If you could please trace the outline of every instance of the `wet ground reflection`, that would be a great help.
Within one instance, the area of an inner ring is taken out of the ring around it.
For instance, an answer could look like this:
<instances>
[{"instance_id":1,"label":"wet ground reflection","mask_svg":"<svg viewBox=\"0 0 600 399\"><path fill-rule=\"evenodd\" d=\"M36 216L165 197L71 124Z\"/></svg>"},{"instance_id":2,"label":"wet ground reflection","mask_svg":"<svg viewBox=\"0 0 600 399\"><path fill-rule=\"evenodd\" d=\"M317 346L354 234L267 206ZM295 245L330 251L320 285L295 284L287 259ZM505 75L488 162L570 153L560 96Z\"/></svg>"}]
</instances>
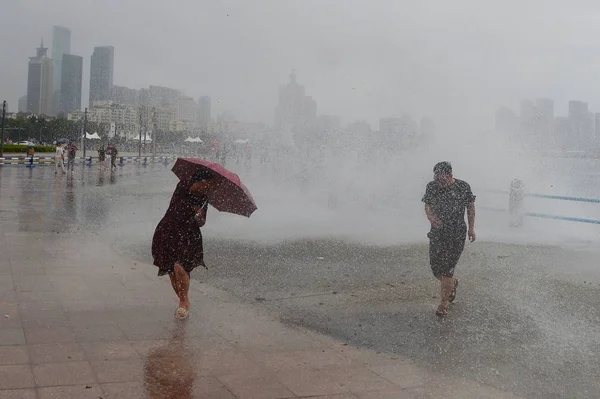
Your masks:
<instances>
[{"instance_id":1,"label":"wet ground reflection","mask_svg":"<svg viewBox=\"0 0 600 399\"><path fill-rule=\"evenodd\" d=\"M144 380L148 398L155 399L171 398L174 399L192 399L194 384L197 376L194 365L194 354L190 349L186 347L185 340L186 331L188 324L184 322L177 324L173 330L173 334L168 343L151 351L145 360L144 365Z\"/></svg>"}]
</instances>

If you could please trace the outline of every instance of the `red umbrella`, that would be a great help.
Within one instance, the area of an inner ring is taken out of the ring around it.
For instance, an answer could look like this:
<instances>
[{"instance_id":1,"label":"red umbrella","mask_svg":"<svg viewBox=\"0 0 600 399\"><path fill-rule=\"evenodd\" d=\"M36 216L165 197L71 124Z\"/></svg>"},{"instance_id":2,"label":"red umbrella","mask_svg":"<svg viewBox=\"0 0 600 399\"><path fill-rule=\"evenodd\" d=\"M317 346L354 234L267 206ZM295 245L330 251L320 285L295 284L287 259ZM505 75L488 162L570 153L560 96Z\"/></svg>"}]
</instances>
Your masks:
<instances>
[{"instance_id":1,"label":"red umbrella","mask_svg":"<svg viewBox=\"0 0 600 399\"><path fill-rule=\"evenodd\" d=\"M253 198L249 191L241 181L238 175L228 170L219 164L209 162L195 158L178 158L172 169L173 173L182 181L189 181L200 172L205 171L210 172L222 181L216 193L209 198L209 203L218 210L222 212L227 212L244 216L249 217L257 208Z\"/></svg>"}]
</instances>

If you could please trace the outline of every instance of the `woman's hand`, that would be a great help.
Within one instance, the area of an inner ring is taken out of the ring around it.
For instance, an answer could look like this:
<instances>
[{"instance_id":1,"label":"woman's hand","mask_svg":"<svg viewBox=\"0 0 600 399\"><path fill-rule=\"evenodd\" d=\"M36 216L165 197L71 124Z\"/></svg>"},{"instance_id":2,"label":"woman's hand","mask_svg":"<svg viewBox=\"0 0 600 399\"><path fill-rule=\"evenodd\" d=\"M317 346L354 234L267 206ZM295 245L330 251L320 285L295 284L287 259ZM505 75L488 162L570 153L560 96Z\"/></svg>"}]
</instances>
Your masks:
<instances>
[{"instance_id":1,"label":"woman's hand","mask_svg":"<svg viewBox=\"0 0 600 399\"><path fill-rule=\"evenodd\" d=\"M202 206L195 208L195 213L194 217L200 228L204 226L206 222L207 209L207 202L205 202Z\"/></svg>"},{"instance_id":2,"label":"woman's hand","mask_svg":"<svg viewBox=\"0 0 600 399\"><path fill-rule=\"evenodd\" d=\"M199 227L203 227L205 225L206 221L206 212L205 212L202 210L195 212L195 219Z\"/></svg>"}]
</instances>

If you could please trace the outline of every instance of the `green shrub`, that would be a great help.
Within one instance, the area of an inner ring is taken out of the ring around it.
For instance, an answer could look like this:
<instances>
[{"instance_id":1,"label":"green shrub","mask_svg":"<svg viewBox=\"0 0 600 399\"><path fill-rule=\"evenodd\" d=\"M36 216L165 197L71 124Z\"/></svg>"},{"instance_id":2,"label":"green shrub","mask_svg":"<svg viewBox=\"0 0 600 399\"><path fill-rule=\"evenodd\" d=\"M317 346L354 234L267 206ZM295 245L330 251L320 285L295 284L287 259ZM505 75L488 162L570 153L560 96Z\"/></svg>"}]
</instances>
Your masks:
<instances>
[{"instance_id":1,"label":"green shrub","mask_svg":"<svg viewBox=\"0 0 600 399\"><path fill-rule=\"evenodd\" d=\"M29 146L24 145L8 144L4 144L3 148L3 152L8 153L21 153L25 154ZM37 154L39 152L44 153L55 152L56 148L55 146L48 146L34 145L34 149Z\"/></svg>"}]
</instances>

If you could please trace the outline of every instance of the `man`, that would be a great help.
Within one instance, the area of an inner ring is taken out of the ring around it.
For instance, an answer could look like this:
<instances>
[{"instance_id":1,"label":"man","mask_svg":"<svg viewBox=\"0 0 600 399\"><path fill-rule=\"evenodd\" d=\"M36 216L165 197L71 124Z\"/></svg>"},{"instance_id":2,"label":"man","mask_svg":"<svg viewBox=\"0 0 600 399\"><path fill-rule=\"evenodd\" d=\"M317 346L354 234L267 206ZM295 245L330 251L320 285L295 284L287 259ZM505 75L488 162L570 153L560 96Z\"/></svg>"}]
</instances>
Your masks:
<instances>
[{"instance_id":1,"label":"man","mask_svg":"<svg viewBox=\"0 0 600 399\"><path fill-rule=\"evenodd\" d=\"M75 162L77 147L74 142L71 142L68 149L68 157L67 170L72 171L73 171Z\"/></svg>"},{"instance_id":2,"label":"man","mask_svg":"<svg viewBox=\"0 0 600 399\"><path fill-rule=\"evenodd\" d=\"M98 156L101 167L105 167L106 153L106 151L103 144L98 149Z\"/></svg>"},{"instance_id":3,"label":"man","mask_svg":"<svg viewBox=\"0 0 600 399\"><path fill-rule=\"evenodd\" d=\"M57 174L60 166L62 169L63 174L65 174L66 173L64 163L64 151L63 144L61 143L57 143L55 157L55 174Z\"/></svg>"},{"instance_id":4,"label":"man","mask_svg":"<svg viewBox=\"0 0 600 399\"><path fill-rule=\"evenodd\" d=\"M453 177L452 168L450 162L440 162L433 167L434 180L427 184L425 195L422 200L425 204L425 211L432 228L428 235L430 242L429 252L431 269L434 275L441 283L441 302L436 312L437 316L444 316L448 314L449 304L455 300L458 281L454 276L455 268L463 251L467 233L470 242L474 242L476 238L474 227L475 217L475 198L468 183ZM467 210L468 220L468 231L465 222L465 209Z\"/></svg>"},{"instance_id":5,"label":"man","mask_svg":"<svg viewBox=\"0 0 600 399\"><path fill-rule=\"evenodd\" d=\"M111 170L112 170L117 168L116 164L116 160L118 155L118 151L116 147L116 145L112 144L109 151L109 155L111 156Z\"/></svg>"}]
</instances>

